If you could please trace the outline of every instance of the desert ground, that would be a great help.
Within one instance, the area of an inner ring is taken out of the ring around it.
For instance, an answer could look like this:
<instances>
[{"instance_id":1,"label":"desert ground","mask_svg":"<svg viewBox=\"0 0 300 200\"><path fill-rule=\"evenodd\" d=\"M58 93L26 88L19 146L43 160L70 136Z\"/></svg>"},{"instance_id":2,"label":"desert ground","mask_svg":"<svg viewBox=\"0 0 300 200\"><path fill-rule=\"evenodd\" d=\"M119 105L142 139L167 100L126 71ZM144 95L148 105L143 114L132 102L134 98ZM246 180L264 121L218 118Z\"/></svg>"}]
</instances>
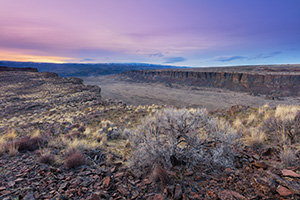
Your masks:
<instances>
[{"instance_id":1,"label":"desert ground","mask_svg":"<svg viewBox=\"0 0 300 200\"><path fill-rule=\"evenodd\" d=\"M283 97L279 100L270 100L265 98L266 95L252 96L248 93L230 91L225 89L190 86L185 86L177 84L151 83L138 83L118 80L118 76L112 75L107 76L87 77L79 77L84 80L84 84L93 85L98 85L101 89L101 96L106 99L110 99L119 100L128 105L138 106L141 105L167 105L177 107L196 107L207 108L208 110L227 109L235 105L241 105L253 107L258 107L267 104L271 107L282 104L300 104L300 97Z\"/></svg>"},{"instance_id":2,"label":"desert ground","mask_svg":"<svg viewBox=\"0 0 300 200\"><path fill-rule=\"evenodd\" d=\"M263 96L259 97L217 89L190 88L176 85L171 85L119 82L108 76L102 78L102 82L97 82L102 89L102 98L99 93L100 87L84 85L79 78L63 78L54 73L42 73L34 71L5 71L0 72L0 185L0 199L10 200L17 199L86 199L90 200L107 199L177 199L218 199L300 199L300 107L295 99L269 102L274 103L297 103L289 106L282 105L275 108L265 105L266 101ZM138 105L141 104L166 104L181 107L208 107L213 110L230 107L231 108L208 112L204 109L186 108L173 108L161 105ZM248 107L247 103L255 105L264 105L257 107ZM107 94L111 94L112 100L107 100ZM129 105L119 102L127 100ZM236 106L229 107L234 104L244 104ZM98 79L88 84L95 84Z\"/></svg>"}]
</instances>

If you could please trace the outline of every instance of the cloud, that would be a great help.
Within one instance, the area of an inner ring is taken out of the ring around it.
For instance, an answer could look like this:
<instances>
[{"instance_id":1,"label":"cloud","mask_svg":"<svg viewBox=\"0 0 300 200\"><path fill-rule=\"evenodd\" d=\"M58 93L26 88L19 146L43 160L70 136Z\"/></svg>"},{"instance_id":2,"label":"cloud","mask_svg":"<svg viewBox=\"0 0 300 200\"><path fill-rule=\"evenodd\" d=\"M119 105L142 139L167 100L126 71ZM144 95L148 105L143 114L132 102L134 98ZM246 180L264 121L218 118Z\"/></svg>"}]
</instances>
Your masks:
<instances>
[{"instance_id":1,"label":"cloud","mask_svg":"<svg viewBox=\"0 0 300 200\"><path fill-rule=\"evenodd\" d=\"M266 54L260 54L256 56L249 58L248 59L248 60L263 59L274 57L282 53L281 51L276 51Z\"/></svg>"},{"instance_id":2,"label":"cloud","mask_svg":"<svg viewBox=\"0 0 300 200\"><path fill-rule=\"evenodd\" d=\"M82 62L92 62L97 60L90 58L85 58L79 61Z\"/></svg>"},{"instance_id":3,"label":"cloud","mask_svg":"<svg viewBox=\"0 0 300 200\"><path fill-rule=\"evenodd\" d=\"M218 57L214 60L222 62L227 62L235 60L240 60L247 59L247 57L241 56L221 56L223 57Z\"/></svg>"},{"instance_id":4,"label":"cloud","mask_svg":"<svg viewBox=\"0 0 300 200\"><path fill-rule=\"evenodd\" d=\"M150 57L163 57L165 56L161 53L156 53L152 54L149 54Z\"/></svg>"},{"instance_id":5,"label":"cloud","mask_svg":"<svg viewBox=\"0 0 300 200\"><path fill-rule=\"evenodd\" d=\"M187 59L183 57L166 57L164 58L165 62L163 63L174 63L186 61Z\"/></svg>"},{"instance_id":6,"label":"cloud","mask_svg":"<svg viewBox=\"0 0 300 200\"><path fill-rule=\"evenodd\" d=\"M259 54L255 56L250 57L235 55L237 56L224 56L216 57L215 60L221 62L227 62L235 60L252 60L261 59L265 59L269 58L274 57L282 53L281 51L273 51L275 52L271 52L266 54Z\"/></svg>"}]
</instances>

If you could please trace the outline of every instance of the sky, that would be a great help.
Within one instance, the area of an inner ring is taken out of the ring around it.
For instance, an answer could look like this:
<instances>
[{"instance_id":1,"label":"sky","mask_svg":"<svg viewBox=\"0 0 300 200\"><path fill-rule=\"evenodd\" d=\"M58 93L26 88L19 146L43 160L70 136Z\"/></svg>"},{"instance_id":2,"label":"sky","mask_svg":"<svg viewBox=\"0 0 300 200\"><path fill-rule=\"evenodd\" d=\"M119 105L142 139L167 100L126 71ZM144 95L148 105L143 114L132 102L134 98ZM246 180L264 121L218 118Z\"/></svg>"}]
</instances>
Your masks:
<instances>
[{"instance_id":1,"label":"sky","mask_svg":"<svg viewBox=\"0 0 300 200\"><path fill-rule=\"evenodd\" d=\"M146 63L170 65L199 67L210 66L226 66L235 65L300 63L300 0L294 0L140 0L25 0L0 0L0 60L44 62L67 63Z\"/></svg>"}]
</instances>

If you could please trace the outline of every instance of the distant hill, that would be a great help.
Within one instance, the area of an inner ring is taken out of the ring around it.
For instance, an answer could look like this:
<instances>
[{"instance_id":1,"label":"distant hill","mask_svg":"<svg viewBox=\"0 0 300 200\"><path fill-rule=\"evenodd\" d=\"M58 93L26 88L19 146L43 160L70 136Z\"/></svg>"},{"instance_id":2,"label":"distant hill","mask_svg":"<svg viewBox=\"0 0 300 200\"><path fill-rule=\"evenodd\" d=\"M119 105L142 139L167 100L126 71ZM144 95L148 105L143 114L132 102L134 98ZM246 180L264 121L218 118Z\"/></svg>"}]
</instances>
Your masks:
<instances>
[{"instance_id":1,"label":"distant hill","mask_svg":"<svg viewBox=\"0 0 300 200\"><path fill-rule=\"evenodd\" d=\"M84 76L82 77L91 76L108 75L112 74L116 74L127 71L133 70L156 69L178 68L180 67L172 66L160 65L140 63L112 63L90 64L66 63L65 64L47 63L23 62L4 61L0 61L0 66L14 67L25 68L37 68L39 72L54 72L58 74L63 77L69 77Z\"/></svg>"}]
</instances>

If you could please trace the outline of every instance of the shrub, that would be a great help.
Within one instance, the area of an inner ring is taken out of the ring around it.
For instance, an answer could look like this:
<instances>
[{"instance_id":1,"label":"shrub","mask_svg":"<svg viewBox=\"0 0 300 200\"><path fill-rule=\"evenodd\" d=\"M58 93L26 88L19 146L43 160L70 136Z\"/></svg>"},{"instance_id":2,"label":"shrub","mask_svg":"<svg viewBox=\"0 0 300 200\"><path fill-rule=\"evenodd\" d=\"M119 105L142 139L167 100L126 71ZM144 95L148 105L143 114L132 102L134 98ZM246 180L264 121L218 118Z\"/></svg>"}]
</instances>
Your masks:
<instances>
[{"instance_id":1,"label":"shrub","mask_svg":"<svg viewBox=\"0 0 300 200\"><path fill-rule=\"evenodd\" d=\"M47 153L40 156L42 157L39 158L39 162L44 164L48 164L50 165L54 163L55 162L55 158L53 154Z\"/></svg>"},{"instance_id":2,"label":"shrub","mask_svg":"<svg viewBox=\"0 0 300 200\"><path fill-rule=\"evenodd\" d=\"M68 152L67 152L65 156L66 156L65 161L65 166L68 168L75 168L80 166L86 164L86 159L85 155L74 149L73 149Z\"/></svg>"},{"instance_id":3,"label":"shrub","mask_svg":"<svg viewBox=\"0 0 300 200\"><path fill-rule=\"evenodd\" d=\"M41 146L42 138L40 137L35 137L25 136L16 141L16 145L17 145L20 152L25 151L32 151L36 150Z\"/></svg>"},{"instance_id":4,"label":"shrub","mask_svg":"<svg viewBox=\"0 0 300 200\"><path fill-rule=\"evenodd\" d=\"M223 122L209 116L205 109L192 110L180 109L165 109L157 112L153 117L146 118L130 137L130 140L132 144L133 152L131 163L132 167L141 171L150 169L152 166L157 165L166 168L170 168L176 165L184 165L190 168L197 168L201 166L217 167L233 167L234 153L232 147L237 138L236 134L231 128L228 123Z\"/></svg>"}]
</instances>

